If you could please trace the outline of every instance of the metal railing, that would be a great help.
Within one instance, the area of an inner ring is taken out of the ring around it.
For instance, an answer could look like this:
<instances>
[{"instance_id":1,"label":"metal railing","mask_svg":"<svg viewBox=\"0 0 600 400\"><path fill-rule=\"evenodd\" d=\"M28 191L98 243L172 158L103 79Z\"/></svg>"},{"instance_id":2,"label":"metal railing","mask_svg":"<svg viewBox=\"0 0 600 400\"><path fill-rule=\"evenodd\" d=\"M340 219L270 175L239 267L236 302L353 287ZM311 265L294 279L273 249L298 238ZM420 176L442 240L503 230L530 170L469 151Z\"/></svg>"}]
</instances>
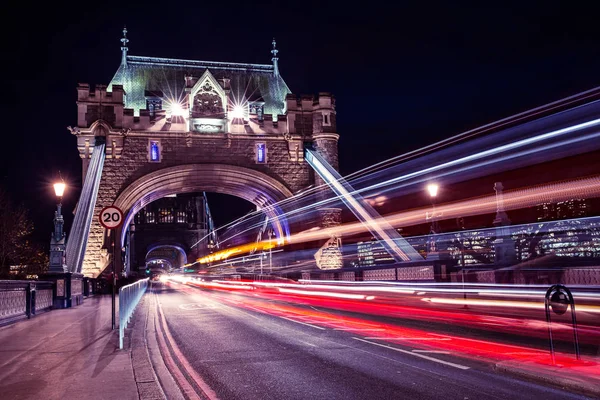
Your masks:
<instances>
[{"instance_id":1,"label":"metal railing","mask_svg":"<svg viewBox=\"0 0 600 400\"><path fill-rule=\"evenodd\" d=\"M149 278L145 278L134 283L124 286L119 289L119 348L123 350L123 343L124 333L134 311L142 296L145 292L148 286Z\"/></svg>"},{"instance_id":2,"label":"metal railing","mask_svg":"<svg viewBox=\"0 0 600 400\"><path fill-rule=\"evenodd\" d=\"M0 324L9 323L22 318L30 318L38 312L51 309L53 304L53 286L52 282L35 281L15 281L7 280L5 281L0 281Z\"/></svg>"}]
</instances>

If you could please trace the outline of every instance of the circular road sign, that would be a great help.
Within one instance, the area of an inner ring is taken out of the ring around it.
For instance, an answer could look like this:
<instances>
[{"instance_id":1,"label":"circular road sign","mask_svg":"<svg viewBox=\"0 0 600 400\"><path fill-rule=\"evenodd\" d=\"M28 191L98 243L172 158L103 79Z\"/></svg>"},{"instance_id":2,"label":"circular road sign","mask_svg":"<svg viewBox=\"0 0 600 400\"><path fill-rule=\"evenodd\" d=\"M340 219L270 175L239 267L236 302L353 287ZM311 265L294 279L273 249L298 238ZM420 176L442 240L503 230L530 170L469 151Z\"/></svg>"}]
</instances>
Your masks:
<instances>
[{"instance_id":1,"label":"circular road sign","mask_svg":"<svg viewBox=\"0 0 600 400\"><path fill-rule=\"evenodd\" d=\"M108 229L113 229L119 227L123 222L123 213L118 207L114 206L109 206L102 209L100 213L99 218L101 225Z\"/></svg>"}]
</instances>

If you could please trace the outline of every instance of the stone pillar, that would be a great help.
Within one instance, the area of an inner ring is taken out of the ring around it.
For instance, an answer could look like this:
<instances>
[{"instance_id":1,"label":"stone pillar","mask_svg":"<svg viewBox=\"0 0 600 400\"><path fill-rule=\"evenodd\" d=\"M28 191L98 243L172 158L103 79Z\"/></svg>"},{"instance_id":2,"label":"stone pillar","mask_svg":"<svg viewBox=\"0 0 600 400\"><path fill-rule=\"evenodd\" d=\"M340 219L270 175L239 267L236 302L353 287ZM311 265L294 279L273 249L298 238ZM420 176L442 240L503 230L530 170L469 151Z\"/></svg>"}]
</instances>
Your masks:
<instances>
[{"instance_id":1,"label":"stone pillar","mask_svg":"<svg viewBox=\"0 0 600 400\"><path fill-rule=\"evenodd\" d=\"M40 276L40 280L47 281L51 281L54 283L53 294L53 308L58 309L69 308L83 303L83 275L78 273L65 272L63 273L58 272L56 273L50 272Z\"/></svg>"},{"instance_id":2,"label":"stone pillar","mask_svg":"<svg viewBox=\"0 0 600 400\"><path fill-rule=\"evenodd\" d=\"M333 97L327 93L320 93L317 100L313 104L313 130L312 141L313 147L334 169L339 171L338 148L338 142L339 136L336 132L336 123ZM334 234L324 243L315 255L317 266L321 269L337 269L343 267L343 259L341 249L341 236ZM341 209L323 206L318 208L319 215L320 219L319 224L321 228L331 228L341 225ZM320 176L315 173L315 187L323 186L321 190L317 192L316 199L317 202L330 198L334 195Z\"/></svg>"}]
</instances>

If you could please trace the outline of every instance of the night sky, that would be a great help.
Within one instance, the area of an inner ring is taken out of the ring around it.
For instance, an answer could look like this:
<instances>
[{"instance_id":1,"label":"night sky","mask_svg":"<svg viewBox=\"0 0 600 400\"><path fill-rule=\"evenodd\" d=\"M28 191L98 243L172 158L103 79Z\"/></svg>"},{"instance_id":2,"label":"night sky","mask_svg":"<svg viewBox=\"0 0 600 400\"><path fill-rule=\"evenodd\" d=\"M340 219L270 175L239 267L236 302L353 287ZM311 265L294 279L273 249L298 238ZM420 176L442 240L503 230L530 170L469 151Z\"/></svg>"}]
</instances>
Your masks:
<instances>
[{"instance_id":1,"label":"night sky","mask_svg":"<svg viewBox=\"0 0 600 400\"><path fill-rule=\"evenodd\" d=\"M4 153L0 159L0 185L30 210L39 240L49 240L55 203L51 183L61 174L72 187L63 201L66 214L72 212L81 186L81 165L74 138L65 127L76 124L76 85L80 82L108 84L119 66L121 30L127 24L130 55L270 64L270 41L277 37L281 74L294 94L332 92L337 100L340 164L342 174L347 174L377 162L478 126L600 85L600 28L597 5L587 8L572 2L525 2L459 6L420 1L410 5L392 6L370 2L282 2L286 6L249 1L236 5L231 2L145 2L134 5L106 2L82 2L62 8L55 2L42 2L44 9L22 1L3 7L2 96ZM217 223L224 223L229 215L214 205ZM228 210L240 203L227 203ZM73 217L67 217L67 230Z\"/></svg>"}]
</instances>

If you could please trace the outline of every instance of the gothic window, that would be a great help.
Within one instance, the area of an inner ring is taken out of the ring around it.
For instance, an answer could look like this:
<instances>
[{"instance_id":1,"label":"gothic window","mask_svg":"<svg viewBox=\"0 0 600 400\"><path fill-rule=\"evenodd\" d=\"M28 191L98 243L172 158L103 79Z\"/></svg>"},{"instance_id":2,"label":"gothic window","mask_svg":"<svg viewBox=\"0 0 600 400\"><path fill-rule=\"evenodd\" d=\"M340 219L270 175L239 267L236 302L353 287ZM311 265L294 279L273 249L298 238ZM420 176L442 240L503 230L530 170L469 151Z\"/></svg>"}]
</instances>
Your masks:
<instances>
[{"instance_id":1,"label":"gothic window","mask_svg":"<svg viewBox=\"0 0 600 400\"><path fill-rule=\"evenodd\" d=\"M162 100L158 98L147 98L146 103L146 108L148 109L150 117L154 119L156 111L162 110Z\"/></svg>"},{"instance_id":2,"label":"gothic window","mask_svg":"<svg viewBox=\"0 0 600 400\"><path fill-rule=\"evenodd\" d=\"M155 212L153 211L147 211L145 215L145 223L151 224L156 223Z\"/></svg>"},{"instance_id":3,"label":"gothic window","mask_svg":"<svg viewBox=\"0 0 600 400\"><path fill-rule=\"evenodd\" d=\"M196 118L203 117L216 117L214 118L222 117L224 110L221 98L211 84L207 81L200 89L193 99L192 117Z\"/></svg>"},{"instance_id":4,"label":"gothic window","mask_svg":"<svg viewBox=\"0 0 600 400\"><path fill-rule=\"evenodd\" d=\"M170 208L160 208L158 211L158 223L173 223L173 210Z\"/></svg>"},{"instance_id":5,"label":"gothic window","mask_svg":"<svg viewBox=\"0 0 600 400\"><path fill-rule=\"evenodd\" d=\"M253 103L249 104L249 114L252 115L256 115L259 121L263 119L264 108L264 105L260 104Z\"/></svg>"}]
</instances>

